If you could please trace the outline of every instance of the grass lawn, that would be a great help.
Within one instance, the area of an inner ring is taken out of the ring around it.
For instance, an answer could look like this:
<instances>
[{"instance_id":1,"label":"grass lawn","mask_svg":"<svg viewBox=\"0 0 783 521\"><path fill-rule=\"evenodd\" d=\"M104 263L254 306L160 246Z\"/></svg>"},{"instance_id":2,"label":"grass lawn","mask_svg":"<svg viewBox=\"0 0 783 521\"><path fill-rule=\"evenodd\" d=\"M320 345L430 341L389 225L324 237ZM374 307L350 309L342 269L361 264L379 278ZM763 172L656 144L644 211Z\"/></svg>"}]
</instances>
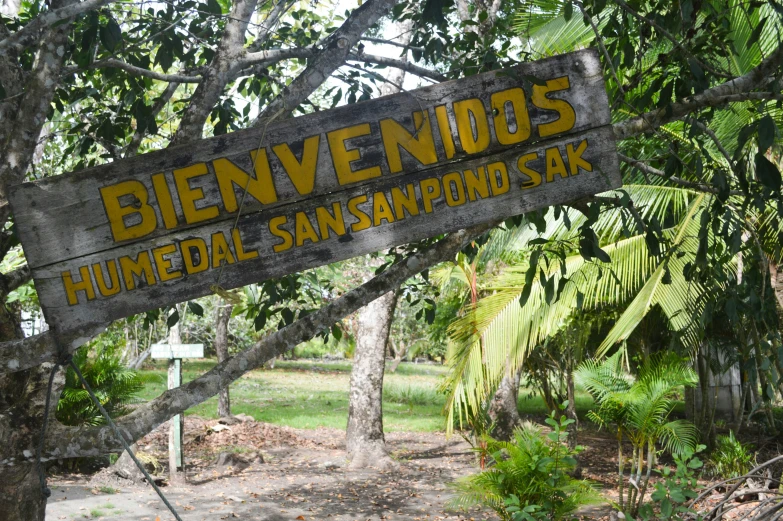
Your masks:
<instances>
[{"instance_id":1,"label":"grass lawn","mask_svg":"<svg viewBox=\"0 0 783 521\"><path fill-rule=\"evenodd\" d=\"M260 421L297 428L312 429L320 427L345 428L347 423L349 382L351 361L330 362L298 360L294 361L277 361L274 370L255 370L247 373L230 387L232 414L245 413ZM441 414L446 398L436 392L437 385L447 370L446 366L402 363L394 374L386 373L384 380L384 426L386 431L444 431L444 418ZM155 361L152 368L140 371L145 387L139 397L144 400L153 399L166 389L166 361ZM529 397L530 392L521 388L519 404L521 414L543 415L547 412L539 395ZM183 360L183 382L191 381L214 366L215 360ZM207 418L217 418L217 397L188 410L185 414L194 414ZM593 404L588 395L577 396L577 408L581 418Z\"/></svg>"}]
</instances>

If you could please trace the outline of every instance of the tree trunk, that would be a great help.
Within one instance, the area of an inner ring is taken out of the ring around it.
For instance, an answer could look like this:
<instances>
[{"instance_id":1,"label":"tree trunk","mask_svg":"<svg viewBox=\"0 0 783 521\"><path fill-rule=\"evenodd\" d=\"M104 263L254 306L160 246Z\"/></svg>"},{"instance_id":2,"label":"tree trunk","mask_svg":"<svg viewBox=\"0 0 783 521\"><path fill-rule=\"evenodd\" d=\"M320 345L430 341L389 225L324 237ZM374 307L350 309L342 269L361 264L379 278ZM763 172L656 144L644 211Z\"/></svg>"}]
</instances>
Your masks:
<instances>
[{"instance_id":1,"label":"tree trunk","mask_svg":"<svg viewBox=\"0 0 783 521\"><path fill-rule=\"evenodd\" d=\"M228 304L218 305L216 316L215 348L217 353L218 363L221 363L229 357L228 350L228 326L234 305ZM231 416L229 389L227 385L218 395L218 417L224 417Z\"/></svg>"},{"instance_id":2,"label":"tree trunk","mask_svg":"<svg viewBox=\"0 0 783 521\"><path fill-rule=\"evenodd\" d=\"M521 421L518 411L517 404L520 373L514 374L506 374L503 378L490 404L489 415L495 425L491 435L496 439L507 441L512 438L514 429Z\"/></svg>"},{"instance_id":3,"label":"tree trunk","mask_svg":"<svg viewBox=\"0 0 783 521\"><path fill-rule=\"evenodd\" d=\"M382 398L385 355L385 349L397 300L396 292L392 291L382 296L360 310L356 349L350 383L349 413L346 437L346 449L351 460L350 468L361 468L370 466L382 468L390 468L397 465L388 455L385 445L382 412Z\"/></svg>"},{"instance_id":4,"label":"tree trunk","mask_svg":"<svg viewBox=\"0 0 783 521\"><path fill-rule=\"evenodd\" d=\"M43 422L43 415L48 379L52 364L44 364L31 370L0 374L0 462L10 461L14 463L0 465L0 518L4 521L43 521L47 500L42 491L34 457ZM0 306L0 341L22 338L23 334L18 320L8 306ZM51 410L53 417L55 405L64 380L64 371L59 371L53 388ZM14 460L17 455L23 453L27 458ZM50 416L50 424L55 419Z\"/></svg>"},{"instance_id":5,"label":"tree trunk","mask_svg":"<svg viewBox=\"0 0 783 521\"><path fill-rule=\"evenodd\" d=\"M575 387L573 371L574 360L571 354L569 354L569 360L567 364L567 393L568 405L566 408L566 417L574 422L567 426L568 439L568 445L571 450L576 448L578 441L578 418L575 405Z\"/></svg>"}]
</instances>

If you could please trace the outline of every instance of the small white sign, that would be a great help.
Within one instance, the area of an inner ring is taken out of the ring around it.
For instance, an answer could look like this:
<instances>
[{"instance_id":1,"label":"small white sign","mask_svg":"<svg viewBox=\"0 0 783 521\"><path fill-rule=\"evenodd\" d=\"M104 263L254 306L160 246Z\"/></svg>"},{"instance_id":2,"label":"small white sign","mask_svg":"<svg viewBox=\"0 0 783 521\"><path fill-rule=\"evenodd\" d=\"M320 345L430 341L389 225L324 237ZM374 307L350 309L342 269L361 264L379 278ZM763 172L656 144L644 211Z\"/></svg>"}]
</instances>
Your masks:
<instances>
[{"instance_id":1,"label":"small white sign","mask_svg":"<svg viewBox=\"0 0 783 521\"><path fill-rule=\"evenodd\" d=\"M193 358L204 358L204 344L152 344L151 358L156 359L170 359Z\"/></svg>"}]
</instances>

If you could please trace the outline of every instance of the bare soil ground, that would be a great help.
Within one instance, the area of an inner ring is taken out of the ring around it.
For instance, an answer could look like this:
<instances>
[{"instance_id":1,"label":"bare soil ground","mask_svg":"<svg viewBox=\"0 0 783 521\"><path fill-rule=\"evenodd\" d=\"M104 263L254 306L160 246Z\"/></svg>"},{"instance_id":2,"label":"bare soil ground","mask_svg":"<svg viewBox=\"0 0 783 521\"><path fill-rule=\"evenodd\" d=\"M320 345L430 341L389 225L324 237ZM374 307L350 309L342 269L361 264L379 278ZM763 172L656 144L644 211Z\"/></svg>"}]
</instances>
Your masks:
<instances>
[{"instance_id":1,"label":"bare soil ground","mask_svg":"<svg viewBox=\"0 0 783 521\"><path fill-rule=\"evenodd\" d=\"M440 433L388 433L387 442L393 456L400 464L399 470L384 473L373 470L347 471L344 447L344 432L332 429L301 430L250 421L232 425L218 432L211 430L218 422L187 416L185 431L187 467L187 484L163 486L163 491L184 520L246 519L271 521L296 520L374 521L385 520L484 520L497 519L492 513L484 511L456 512L446 507L449 495L446 485L459 477L476 471L474 456L468 444L456 435L448 439ZM47 520L100 519L123 521L166 521L174 518L147 484L134 485L113 475L106 469L93 476L63 475L49 479L53 493L47 508ZM162 464L167 460L167 428L166 424L139 442L139 451L156 456ZM216 466L216 457L225 450L237 455L232 466ZM255 458L257 453L263 457L263 464Z\"/></svg>"}]
</instances>

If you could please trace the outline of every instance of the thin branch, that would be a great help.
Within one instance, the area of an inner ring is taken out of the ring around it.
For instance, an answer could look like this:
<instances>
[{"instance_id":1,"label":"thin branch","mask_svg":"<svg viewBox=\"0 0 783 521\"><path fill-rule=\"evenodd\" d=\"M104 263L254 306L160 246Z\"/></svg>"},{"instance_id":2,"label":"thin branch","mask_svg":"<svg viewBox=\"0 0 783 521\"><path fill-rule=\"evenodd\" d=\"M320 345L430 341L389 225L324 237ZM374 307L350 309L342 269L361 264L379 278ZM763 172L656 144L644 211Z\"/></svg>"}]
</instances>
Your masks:
<instances>
[{"instance_id":1,"label":"thin branch","mask_svg":"<svg viewBox=\"0 0 783 521\"><path fill-rule=\"evenodd\" d=\"M390 10L399 0L369 0L353 11L340 28L331 34L325 41L323 47L311 61L307 68L281 93L261 111L253 126L263 126L279 115L287 117L291 111L301 104L336 70L344 63L350 52L365 32Z\"/></svg>"},{"instance_id":2,"label":"thin branch","mask_svg":"<svg viewBox=\"0 0 783 521\"><path fill-rule=\"evenodd\" d=\"M246 53L234 66L238 69L243 69L249 66L256 65L267 65L288 59L297 58L308 58L313 56L317 53L311 48L275 48Z\"/></svg>"},{"instance_id":3,"label":"thin branch","mask_svg":"<svg viewBox=\"0 0 783 521\"><path fill-rule=\"evenodd\" d=\"M132 65L119 59L110 58L96 61L87 66L86 69L119 68L138 76L142 76L161 81L181 83L198 83L202 81L202 76L198 75L174 74L169 74L151 70ZM64 74L72 74L85 69L75 66L64 68Z\"/></svg>"},{"instance_id":4,"label":"thin branch","mask_svg":"<svg viewBox=\"0 0 783 521\"><path fill-rule=\"evenodd\" d=\"M618 153L618 158L622 161L631 165L645 174L653 175L667 180L680 186L702 192L715 194L720 193L718 189L712 186L702 183L687 180L674 176L667 176L665 172L652 167L641 161ZM742 191L731 190L729 195L744 195Z\"/></svg>"},{"instance_id":5,"label":"thin branch","mask_svg":"<svg viewBox=\"0 0 783 521\"><path fill-rule=\"evenodd\" d=\"M279 0L269 12L264 20L259 26L259 30L253 43L248 47L248 51L253 52L259 50L260 46L266 42L275 25L286 12L294 5L295 1L293 0Z\"/></svg>"},{"instance_id":6,"label":"thin branch","mask_svg":"<svg viewBox=\"0 0 783 521\"><path fill-rule=\"evenodd\" d=\"M155 118L170 100L180 84L179 83L171 82L163 93L154 103L151 112L151 117ZM137 122L137 127L135 130L130 142L126 148L125 155L126 158L136 155L143 139L146 134L146 127L143 129L139 128Z\"/></svg>"},{"instance_id":7,"label":"thin branch","mask_svg":"<svg viewBox=\"0 0 783 521\"><path fill-rule=\"evenodd\" d=\"M350 53L348 57L349 60L359 61L397 68L417 76L433 80L439 82L448 81L447 77L439 72L430 70L402 60L369 54L363 52L361 53Z\"/></svg>"},{"instance_id":8,"label":"thin branch","mask_svg":"<svg viewBox=\"0 0 783 521\"><path fill-rule=\"evenodd\" d=\"M734 169L734 163L730 155L714 132L706 125L694 117L688 117L684 120L692 125L696 126L708 135L724 158L727 162L730 168Z\"/></svg>"},{"instance_id":9,"label":"thin branch","mask_svg":"<svg viewBox=\"0 0 783 521\"><path fill-rule=\"evenodd\" d=\"M424 48L412 46L411 45L380 38L368 37L362 37L361 40L381 44L386 44L395 46L400 47L407 50L414 50L423 52L427 51Z\"/></svg>"},{"instance_id":10,"label":"thin branch","mask_svg":"<svg viewBox=\"0 0 783 521\"><path fill-rule=\"evenodd\" d=\"M198 378L178 388L166 391L157 398L138 408L116 422L128 442L137 440L171 417L210 398L247 372L262 365L268 360L280 355L328 328L338 321L400 285L412 276L440 262L453 258L455 254L477 237L495 225L491 223L477 226L451 234L424 251L414 254L318 310L264 338L254 346L226 360ZM44 459L78 457L116 452L122 447L109 427L67 427L54 424L48 433Z\"/></svg>"},{"instance_id":11,"label":"thin branch","mask_svg":"<svg viewBox=\"0 0 783 521\"><path fill-rule=\"evenodd\" d=\"M100 7L117 1L119 0L84 0L84 1L46 12L38 16L29 22L23 27L9 36L0 41L0 51L5 51L6 49L13 48L20 50L40 40L40 32L45 28L50 27L59 22Z\"/></svg>"}]
</instances>

